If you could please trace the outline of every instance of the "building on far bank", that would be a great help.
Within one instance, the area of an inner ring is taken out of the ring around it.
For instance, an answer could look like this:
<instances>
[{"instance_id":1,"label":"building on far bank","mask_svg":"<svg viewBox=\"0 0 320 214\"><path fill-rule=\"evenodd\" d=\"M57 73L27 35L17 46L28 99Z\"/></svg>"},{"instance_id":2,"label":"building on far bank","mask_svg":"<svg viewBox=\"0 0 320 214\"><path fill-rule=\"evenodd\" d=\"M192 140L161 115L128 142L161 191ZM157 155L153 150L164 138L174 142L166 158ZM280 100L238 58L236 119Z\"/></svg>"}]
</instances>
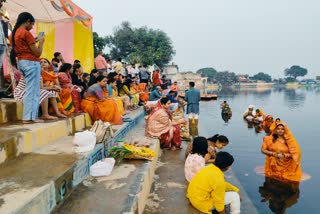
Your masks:
<instances>
[{"instance_id":1,"label":"building on far bank","mask_svg":"<svg viewBox=\"0 0 320 214\"><path fill-rule=\"evenodd\" d=\"M205 88L207 84L207 77L201 77L201 75L190 71L188 72L179 72L179 67L173 63L171 65L167 65L163 67L161 75L166 75L166 79L171 79L171 82L177 81L178 85L179 91L183 92L189 88L189 82L194 81L195 83L195 88L199 89L201 92L205 92Z\"/></svg>"},{"instance_id":2,"label":"building on far bank","mask_svg":"<svg viewBox=\"0 0 320 214\"><path fill-rule=\"evenodd\" d=\"M175 75L179 73L179 68L177 64L176 66L173 62L171 65L166 65L163 67L161 75L166 75L167 80L168 79L172 79Z\"/></svg>"},{"instance_id":3,"label":"building on far bank","mask_svg":"<svg viewBox=\"0 0 320 214\"><path fill-rule=\"evenodd\" d=\"M177 81L178 83L179 91L181 91L183 92L189 88L189 82L193 81L194 83L195 81L195 88L199 89L201 92L205 92L205 87L207 84L207 77L201 77L201 75L190 71L188 72L180 72L174 76L172 77L172 81Z\"/></svg>"}]
</instances>

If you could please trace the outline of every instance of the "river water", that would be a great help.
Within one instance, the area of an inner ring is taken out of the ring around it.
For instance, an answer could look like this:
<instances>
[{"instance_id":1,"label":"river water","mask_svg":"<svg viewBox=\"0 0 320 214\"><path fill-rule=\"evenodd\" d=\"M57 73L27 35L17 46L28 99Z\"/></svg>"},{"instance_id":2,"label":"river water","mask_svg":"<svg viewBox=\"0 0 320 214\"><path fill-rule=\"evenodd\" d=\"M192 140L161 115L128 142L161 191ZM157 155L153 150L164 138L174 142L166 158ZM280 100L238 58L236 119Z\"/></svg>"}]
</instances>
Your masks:
<instances>
[{"instance_id":1,"label":"river water","mask_svg":"<svg viewBox=\"0 0 320 214\"><path fill-rule=\"evenodd\" d=\"M208 137L217 133L222 134L228 137L230 142L224 150L229 152L235 157L235 162L231 168L247 192L254 205L256 206L260 213L275 213L270 210L278 210L277 213L291 213L295 214L306 213L318 213L318 200L320 181L320 171L318 167L320 158L320 114L319 110L320 102L320 88L301 88L297 89L272 89L264 91L220 91L218 100L214 101L201 102L200 106L199 129L199 135ZM302 168L303 172L309 174L311 178L300 183L299 191L294 194L290 194L286 187L278 186L273 189L272 193L266 194L262 197L259 191L259 187L262 187L265 181L264 175L255 173L264 165L265 157L260 151L264 132L258 132L253 128L249 127L241 117L249 104L252 104L261 109L267 114L271 114L274 118L278 117L288 125L300 145L302 152ZM230 120L224 121L221 116L220 102L227 101L232 109L233 114Z\"/></svg>"}]
</instances>

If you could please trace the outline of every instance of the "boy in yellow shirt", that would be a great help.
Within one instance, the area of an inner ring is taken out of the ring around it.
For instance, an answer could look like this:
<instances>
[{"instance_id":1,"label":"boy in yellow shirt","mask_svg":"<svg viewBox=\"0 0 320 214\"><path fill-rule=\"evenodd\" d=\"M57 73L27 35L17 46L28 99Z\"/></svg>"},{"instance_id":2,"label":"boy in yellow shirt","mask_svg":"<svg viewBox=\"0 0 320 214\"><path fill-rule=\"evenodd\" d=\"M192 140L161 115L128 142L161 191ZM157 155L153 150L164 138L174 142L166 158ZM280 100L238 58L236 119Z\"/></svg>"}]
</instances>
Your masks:
<instances>
[{"instance_id":1,"label":"boy in yellow shirt","mask_svg":"<svg viewBox=\"0 0 320 214\"><path fill-rule=\"evenodd\" d=\"M196 175L192 179L188 187L187 193L187 197L195 208L204 213L211 214L214 209L220 214L225 214L225 205L230 204L230 214L236 214L240 213L240 197L238 188L225 181L223 172L228 170L232 164L234 160L233 156L226 152L218 152L216 157L215 164L210 164L198 171Z\"/></svg>"}]
</instances>

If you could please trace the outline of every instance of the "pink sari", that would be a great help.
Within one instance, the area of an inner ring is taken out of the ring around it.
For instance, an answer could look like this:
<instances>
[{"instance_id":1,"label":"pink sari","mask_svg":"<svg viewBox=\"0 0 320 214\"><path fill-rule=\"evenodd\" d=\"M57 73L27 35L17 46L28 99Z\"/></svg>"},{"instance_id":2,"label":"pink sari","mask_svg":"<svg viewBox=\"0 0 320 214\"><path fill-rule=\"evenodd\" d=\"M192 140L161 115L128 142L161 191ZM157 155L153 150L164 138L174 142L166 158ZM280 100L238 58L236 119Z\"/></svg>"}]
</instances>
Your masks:
<instances>
[{"instance_id":1,"label":"pink sari","mask_svg":"<svg viewBox=\"0 0 320 214\"><path fill-rule=\"evenodd\" d=\"M172 117L170 113L165 109L161 106L160 102L158 102L157 106L153 109L151 113L147 117L145 135L149 137L158 137L160 140L161 148L167 148L178 147L178 149L181 145L180 129L179 125L172 125Z\"/></svg>"}]
</instances>

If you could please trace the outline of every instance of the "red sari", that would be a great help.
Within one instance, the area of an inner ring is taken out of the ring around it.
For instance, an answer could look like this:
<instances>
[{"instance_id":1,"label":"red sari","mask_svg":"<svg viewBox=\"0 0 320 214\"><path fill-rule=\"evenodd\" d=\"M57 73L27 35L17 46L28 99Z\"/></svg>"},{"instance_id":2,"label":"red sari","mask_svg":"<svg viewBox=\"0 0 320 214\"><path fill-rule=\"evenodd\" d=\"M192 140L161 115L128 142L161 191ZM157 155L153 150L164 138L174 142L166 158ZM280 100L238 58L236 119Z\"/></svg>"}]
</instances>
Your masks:
<instances>
[{"instance_id":1,"label":"red sari","mask_svg":"<svg viewBox=\"0 0 320 214\"><path fill-rule=\"evenodd\" d=\"M70 106L70 101L72 98L72 103L74 110L75 114L76 113L81 111L81 96L77 89L77 86L72 85L72 80L71 75L63 72L59 72L58 75L59 80L62 90L63 91L59 94L60 96L60 100L64 109L62 110L68 110L71 112L73 111L68 109L72 109Z\"/></svg>"},{"instance_id":2,"label":"red sari","mask_svg":"<svg viewBox=\"0 0 320 214\"><path fill-rule=\"evenodd\" d=\"M147 117L147 122L146 126L145 135L149 137L157 137L161 140L160 141L161 148L170 148L175 147L179 148L181 145L180 129L179 125L173 125L172 122L172 117L170 113L165 109L161 106L160 102L158 102L157 106L153 109L151 113Z\"/></svg>"}]
</instances>

